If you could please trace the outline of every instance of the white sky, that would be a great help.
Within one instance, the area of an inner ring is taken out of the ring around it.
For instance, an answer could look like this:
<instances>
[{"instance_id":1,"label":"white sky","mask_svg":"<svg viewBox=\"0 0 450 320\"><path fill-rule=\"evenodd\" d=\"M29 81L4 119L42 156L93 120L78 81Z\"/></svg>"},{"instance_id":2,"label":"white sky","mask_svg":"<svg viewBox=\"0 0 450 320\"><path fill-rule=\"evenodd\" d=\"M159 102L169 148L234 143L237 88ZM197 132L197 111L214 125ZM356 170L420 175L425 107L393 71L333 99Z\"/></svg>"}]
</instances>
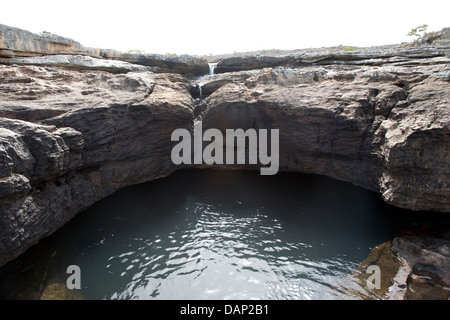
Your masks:
<instances>
[{"instance_id":1,"label":"white sky","mask_svg":"<svg viewBox=\"0 0 450 320\"><path fill-rule=\"evenodd\" d=\"M266 49L293 49L341 45L366 46L401 43L414 40L406 35L410 29L421 24L428 24L428 31L436 31L450 26L450 0L423 0L419 1L375 0L371 1L337 0L333 1L323 0L294 1L290 0L221 0L166 0L162 1L122 0L96 0L58 1L51 0L15 1L2 1L0 8L0 23L38 33L44 30L56 34L74 39L89 47L108 48L124 51L131 49L144 50L148 53L164 53L213 54Z\"/></svg>"}]
</instances>

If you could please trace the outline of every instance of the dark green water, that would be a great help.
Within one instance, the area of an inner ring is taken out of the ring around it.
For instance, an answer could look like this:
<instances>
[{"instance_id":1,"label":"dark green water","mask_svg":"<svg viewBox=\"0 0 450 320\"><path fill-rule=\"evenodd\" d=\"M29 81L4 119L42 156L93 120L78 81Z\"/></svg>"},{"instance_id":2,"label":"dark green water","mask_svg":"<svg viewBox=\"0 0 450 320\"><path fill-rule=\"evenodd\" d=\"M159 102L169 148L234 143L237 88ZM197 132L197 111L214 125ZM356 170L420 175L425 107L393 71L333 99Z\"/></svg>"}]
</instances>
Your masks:
<instances>
[{"instance_id":1,"label":"dark green water","mask_svg":"<svg viewBox=\"0 0 450 320\"><path fill-rule=\"evenodd\" d=\"M66 267L77 264L81 270L81 290L76 291L85 299L324 299L366 258L373 247L390 239L396 230L395 215L398 210L386 205L379 195L346 183L323 177L281 172L274 176L260 176L259 172L233 171L189 170L177 172L167 178L140 185L124 188L80 214L53 235L43 240L18 259L0 269L0 297L4 299L42 298L48 285L54 283L66 284Z\"/></svg>"}]
</instances>

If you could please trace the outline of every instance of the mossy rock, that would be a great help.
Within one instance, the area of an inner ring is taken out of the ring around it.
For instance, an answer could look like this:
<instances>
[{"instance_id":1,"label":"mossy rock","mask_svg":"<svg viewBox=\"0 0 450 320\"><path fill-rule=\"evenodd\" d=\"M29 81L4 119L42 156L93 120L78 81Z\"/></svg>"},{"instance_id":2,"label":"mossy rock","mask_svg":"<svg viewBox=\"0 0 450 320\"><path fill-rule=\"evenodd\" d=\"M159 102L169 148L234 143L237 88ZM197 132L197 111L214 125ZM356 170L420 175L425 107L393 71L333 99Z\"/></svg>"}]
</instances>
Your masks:
<instances>
[{"instance_id":1,"label":"mossy rock","mask_svg":"<svg viewBox=\"0 0 450 320\"><path fill-rule=\"evenodd\" d=\"M83 296L79 292L79 290L75 289L71 290L67 288L66 284L62 283L51 283L45 287L39 299L42 300L83 300Z\"/></svg>"}]
</instances>

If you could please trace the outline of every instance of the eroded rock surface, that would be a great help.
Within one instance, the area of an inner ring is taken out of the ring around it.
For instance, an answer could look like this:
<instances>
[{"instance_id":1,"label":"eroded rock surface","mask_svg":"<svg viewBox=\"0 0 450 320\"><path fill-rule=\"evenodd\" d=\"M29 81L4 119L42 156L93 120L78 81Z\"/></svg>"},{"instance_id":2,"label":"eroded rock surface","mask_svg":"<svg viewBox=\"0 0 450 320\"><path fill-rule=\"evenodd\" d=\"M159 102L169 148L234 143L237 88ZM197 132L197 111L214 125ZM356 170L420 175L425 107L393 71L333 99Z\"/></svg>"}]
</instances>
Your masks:
<instances>
[{"instance_id":1,"label":"eroded rock surface","mask_svg":"<svg viewBox=\"0 0 450 320\"><path fill-rule=\"evenodd\" d=\"M0 265L14 258L40 239L53 232L79 212L121 187L163 177L180 168L172 163L170 156L173 145L171 134L177 127L192 130L193 120L202 120L204 128L280 129L280 170L321 174L349 182L380 193L388 203L407 209L450 212L450 86L449 47L380 48L353 52L304 52L300 55L289 53L277 60L246 56L248 62L221 59L217 68L219 74L189 81L180 72L190 77L199 73L208 74L206 60L194 57L127 56L110 51L102 51L103 60L75 44L72 49L55 47L40 49L22 42L20 33L2 26L3 36L0 40L4 65L0 66Z\"/></svg>"},{"instance_id":2,"label":"eroded rock surface","mask_svg":"<svg viewBox=\"0 0 450 320\"><path fill-rule=\"evenodd\" d=\"M159 70L155 67L148 67L140 65L137 65L122 61L108 60L79 55L45 55L47 56L32 57L12 58L7 62L11 64L26 65L32 65L52 67L61 67L72 70L94 70L107 71L113 73L127 73L131 71L137 72L154 71Z\"/></svg>"},{"instance_id":3,"label":"eroded rock surface","mask_svg":"<svg viewBox=\"0 0 450 320\"><path fill-rule=\"evenodd\" d=\"M131 71L150 71L162 73L177 73L192 77L199 76L208 72L208 66L206 58L187 55L165 54L125 53L109 49L89 48L72 39L48 33L42 33L38 34L17 28L0 24L0 63L51 66L60 66L71 69L82 70L104 70L119 73Z\"/></svg>"},{"instance_id":4,"label":"eroded rock surface","mask_svg":"<svg viewBox=\"0 0 450 320\"><path fill-rule=\"evenodd\" d=\"M134 53L123 53L112 50L101 50L100 53L103 58L124 61L133 64L151 67L155 72L168 73L178 73L190 78L200 76L209 72L208 62L205 58L190 55L162 54Z\"/></svg>"},{"instance_id":5,"label":"eroded rock surface","mask_svg":"<svg viewBox=\"0 0 450 320\"><path fill-rule=\"evenodd\" d=\"M450 242L447 237L426 235L417 235L415 236L399 236L390 241L381 244L372 249L369 255L360 265L351 276L345 278L337 289L338 294L329 294L328 299L377 299L400 300L448 300L450 296ZM373 272L367 272L370 266L378 267L379 287L374 286Z\"/></svg>"},{"instance_id":6,"label":"eroded rock surface","mask_svg":"<svg viewBox=\"0 0 450 320\"><path fill-rule=\"evenodd\" d=\"M404 299L413 300L423 299L430 300L448 300L450 297L450 240L431 237L399 237L394 239L392 247L397 256L408 266L410 271L407 275Z\"/></svg>"},{"instance_id":7,"label":"eroded rock surface","mask_svg":"<svg viewBox=\"0 0 450 320\"><path fill-rule=\"evenodd\" d=\"M75 54L94 55L98 56L100 52L98 49L85 47L78 42L74 40L64 37L47 33L36 34L26 30L0 24L0 59L25 56L34 56L46 54Z\"/></svg>"},{"instance_id":8,"label":"eroded rock surface","mask_svg":"<svg viewBox=\"0 0 450 320\"><path fill-rule=\"evenodd\" d=\"M449 211L450 205L450 131L449 84L450 69L447 65L408 68L404 67L311 67L296 69L282 67L219 75L201 80L206 98L198 104L199 116L205 128L244 128L280 128L280 170L322 174L350 182L381 193L388 203L413 210Z\"/></svg>"},{"instance_id":9,"label":"eroded rock surface","mask_svg":"<svg viewBox=\"0 0 450 320\"><path fill-rule=\"evenodd\" d=\"M0 231L0 265L12 259L43 237L55 231L77 213L121 187L154 179L170 174L176 168L170 160L171 132L177 128L190 127L192 116L192 99L188 92L188 84L181 76L173 74L131 73L124 75L114 75L104 72L89 72L85 73L31 66L20 67L2 66L0 72L5 80L0 85L0 174Z\"/></svg>"}]
</instances>

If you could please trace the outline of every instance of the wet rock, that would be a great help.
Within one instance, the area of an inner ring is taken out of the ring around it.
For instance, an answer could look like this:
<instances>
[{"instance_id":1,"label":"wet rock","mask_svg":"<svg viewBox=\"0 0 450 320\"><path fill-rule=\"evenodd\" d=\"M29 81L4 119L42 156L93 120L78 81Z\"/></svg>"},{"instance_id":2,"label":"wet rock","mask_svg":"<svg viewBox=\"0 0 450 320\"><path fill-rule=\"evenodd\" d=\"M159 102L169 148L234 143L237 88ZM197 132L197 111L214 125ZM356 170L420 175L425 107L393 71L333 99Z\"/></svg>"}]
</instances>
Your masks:
<instances>
[{"instance_id":1,"label":"wet rock","mask_svg":"<svg viewBox=\"0 0 450 320\"><path fill-rule=\"evenodd\" d=\"M372 249L369 255L359 266L350 277L344 279L338 289L343 293L339 297L331 296L329 298L350 299L372 299L395 300L447 300L450 296L449 269L449 257L450 244L448 240L428 235L421 236L399 236L390 241L381 244ZM380 288L369 287L367 282L372 274L366 272L371 265L378 266L380 273Z\"/></svg>"},{"instance_id":2,"label":"wet rock","mask_svg":"<svg viewBox=\"0 0 450 320\"><path fill-rule=\"evenodd\" d=\"M76 290L72 290L68 289L65 283L52 283L48 285L47 285L40 296L39 300L83 300L83 296Z\"/></svg>"},{"instance_id":3,"label":"wet rock","mask_svg":"<svg viewBox=\"0 0 450 320\"><path fill-rule=\"evenodd\" d=\"M426 264L416 263L412 271L409 275L407 281L407 291L405 295L405 300L448 300L450 297L450 289L449 284L444 282L438 274L442 271L432 264Z\"/></svg>"},{"instance_id":4,"label":"wet rock","mask_svg":"<svg viewBox=\"0 0 450 320\"><path fill-rule=\"evenodd\" d=\"M406 289L402 298L409 300L430 300L447 300L450 296L450 240L428 236L417 236L415 237L398 237L394 239L392 248L395 253L405 264L409 266L409 273L404 279L404 283L401 283Z\"/></svg>"},{"instance_id":5,"label":"wet rock","mask_svg":"<svg viewBox=\"0 0 450 320\"><path fill-rule=\"evenodd\" d=\"M388 241L378 245L371 250L367 258L363 260L357 268L353 271L351 275L342 279L334 290L325 296L326 299L365 300L374 300L385 299L389 290L391 290L394 278L398 272L405 264L396 256L392 250L392 241ZM372 278L373 271L369 269L373 266L377 266L379 273L379 287L375 286ZM403 284L406 280L406 276L400 287L407 287ZM401 296L403 299L404 292Z\"/></svg>"}]
</instances>

